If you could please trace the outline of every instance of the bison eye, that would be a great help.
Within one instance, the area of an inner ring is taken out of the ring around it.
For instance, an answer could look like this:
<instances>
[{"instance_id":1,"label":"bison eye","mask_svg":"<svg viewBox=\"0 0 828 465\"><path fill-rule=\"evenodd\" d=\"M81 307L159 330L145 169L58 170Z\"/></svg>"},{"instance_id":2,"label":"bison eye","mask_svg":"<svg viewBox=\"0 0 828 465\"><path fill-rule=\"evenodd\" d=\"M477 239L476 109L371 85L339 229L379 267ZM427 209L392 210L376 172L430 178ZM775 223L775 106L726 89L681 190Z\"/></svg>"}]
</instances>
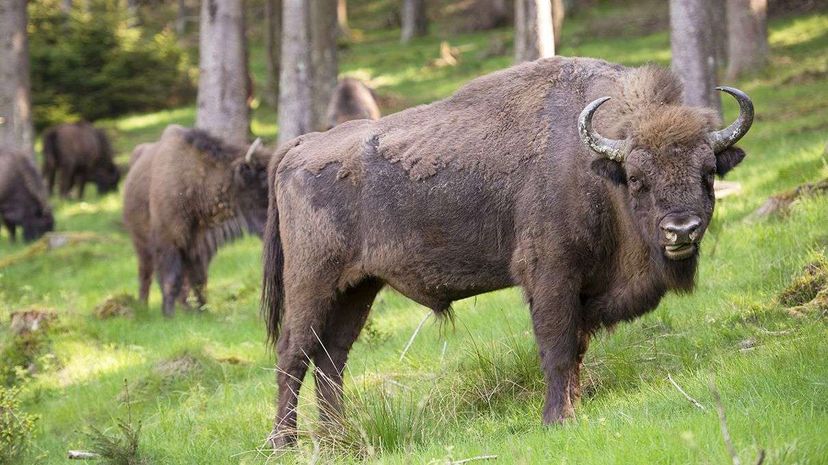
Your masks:
<instances>
[{"instance_id":1,"label":"bison eye","mask_svg":"<svg viewBox=\"0 0 828 465\"><path fill-rule=\"evenodd\" d=\"M634 190L638 190L642 188L642 183L641 179L633 175L634 176L629 176L628 181L629 186Z\"/></svg>"}]
</instances>

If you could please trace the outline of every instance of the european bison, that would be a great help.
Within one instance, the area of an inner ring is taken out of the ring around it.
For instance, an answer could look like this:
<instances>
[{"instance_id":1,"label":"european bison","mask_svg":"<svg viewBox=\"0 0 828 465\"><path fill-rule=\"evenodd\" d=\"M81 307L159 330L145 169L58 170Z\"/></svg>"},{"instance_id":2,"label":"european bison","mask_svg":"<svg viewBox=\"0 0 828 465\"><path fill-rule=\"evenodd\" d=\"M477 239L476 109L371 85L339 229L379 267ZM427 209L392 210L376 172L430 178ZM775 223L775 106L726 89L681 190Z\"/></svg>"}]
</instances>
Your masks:
<instances>
[{"instance_id":1,"label":"european bison","mask_svg":"<svg viewBox=\"0 0 828 465\"><path fill-rule=\"evenodd\" d=\"M18 226L22 227L24 240L28 241L36 239L54 228L54 221L43 182L31 158L20 152L8 149L0 149L0 220L6 227L12 241L16 240L16 230Z\"/></svg>"},{"instance_id":2,"label":"european bison","mask_svg":"<svg viewBox=\"0 0 828 465\"><path fill-rule=\"evenodd\" d=\"M49 194L53 194L55 179L58 175L59 192L61 196L68 197L73 188L77 187L78 198L83 199L84 187L87 182L95 182L99 195L115 190L120 179L120 173L113 161L113 151L106 133L87 122L61 124L48 129L43 133L43 174L47 181Z\"/></svg>"},{"instance_id":3,"label":"european bison","mask_svg":"<svg viewBox=\"0 0 828 465\"><path fill-rule=\"evenodd\" d=\"M127 176L124 188L124 222L132 238L139 265L139 298L146 303L154 269L163 295L163 315L173 317L176 298L186 300L188 286L192 288L200 305L206 304L204 291L209 263L218 248L223 244L240 236L246 231L261 236L267 210L267 167L271 153L258 147L258 142L249 147L239 147L226 144L203 131L173 125L165 129L159 141L144 146Z\"/></svg>"},{"instance_id":4,"label":"european bison","mask_svg":"<svg viewBox=\"0 0 828 465\"><path fill-rule=\"evenodd\" d=\"M377 120L381 115L376 99L376 95L373 90L368 87L358 79L347 77L339 80L329 103L327 113L328 129L350 120L364 119Z\"/></svg>"},{"instance_id":5,"label":"european bison","mask_svg":"<svg viewBox=\"0 0 828 465\"><path fill-rule=\"evenodd\" d=\"M263 312L278 353L278 404L271 444L278 447L295 442L297 395L310 360L316 365L317 397L325 411L341 409L342 375L349 349L360 332L376 294L386 284L440 315L448 314L452 301L510 286L522 286L529 305L547 388L542 421L553 424L572 416L579 393L579 369L591 335L600 328L637 317L655 308L666 291L690 292L694 285L700 243L714 208L713 180L740 163L745 153L732 145L748 131L754 115L749 97L734 88L720 88L738 99L741 111L737 121L721 131L714 111L682 105L682 87L676 75L656 67L631 68L586 58L553 58L527 63L473 80L450 98L371 121L350 122L327 132L303 135L285 144L274 156L269 169L270 199L264 242Z\"/></svg>"}]
</instances>

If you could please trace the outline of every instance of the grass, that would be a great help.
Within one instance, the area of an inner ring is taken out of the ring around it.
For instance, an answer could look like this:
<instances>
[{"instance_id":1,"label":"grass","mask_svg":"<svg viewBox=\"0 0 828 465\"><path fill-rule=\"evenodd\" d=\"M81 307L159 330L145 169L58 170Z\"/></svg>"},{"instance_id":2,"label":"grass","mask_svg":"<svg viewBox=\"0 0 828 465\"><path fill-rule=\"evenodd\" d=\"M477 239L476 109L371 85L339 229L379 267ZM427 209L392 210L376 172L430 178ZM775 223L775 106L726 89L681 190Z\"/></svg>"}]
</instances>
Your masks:
<instances>
[{"instance_id":1,"label":"grass","mask_svg":"<svg viewBox=\"0 0 828 465\"><path fill-rule=\"evenodd\" d=\"M381 292L371 317L371 335L358 341L351 355L345 395L348 412L338 436L318 433L311 376L302 393L299 427L305 431L299 450L272 457L259 449L271 425L275 388L272 356L266 351L264 328L257 311L260 241L250 237L223 248L211 266L207 313L180 312L172 322L161 318L159 292L154 287L149 306L100 317L96 310L137 290L136 260L120 221L120 195L92 196L83 203L53 200L60 232L84 233L60 249L32 248L0 238L0 321L7 322L11 312L34 307L59 314L47 337L51 363L21 384L22 410L39 416L26 463L64 463L66 450L93 448L85 430L117 431L124 411L124 380L129 388L131 416L140 427L139 456L150 463L308 463L444 463L482 455L497 455L496 463L729 463L708 383L713 379L721 394L735 448L747 464L764 448L768 464L818 464L828 462L828 334L824 308L790 315L778 296L794 282L807 281L802 268L828 253L828 197L809 197L797 203L787 217L755 222L748 217L768 196L828 176L828 14L775 19L771 24L771 64L766 71L733 83L751 94L757 106L757 123L741 144L749 156L729 177L743 184L742 194L721 200L704 248L698 289L692 296L668 296L654 313L598 336L587 354L583 397L576 420L555 429L540 426L543 385L526 307L517 288L456 302L454 327L427 323L402 361L398 357L425 310L391 291ZM363 30L362 39L341 55L342 71L372 80L394 110L446 96L471 78L509 65L509 56L487 54L493 40L510 44L510 30L449 36L439 32L400 48L395 31ZM563 45L560 54L596 56L627 64L669 62L669 40L665 31L628 33L622 39L589 34L590 24L618 11L609 9L595 17L575 18L564 29L577 39ZM106 122L123 163L134 144L156 139L167 123L193 124L193 106ZM277 130L274 112L260 106L254 113L253 131L273 141ZM430 67L443 39L462 50L458 67ZM257 85L264 80L260 48L251 53ZM668 374L706 409L695 408L667 380ZM0 328L0 346L10 344L13 335ZM735 117L736 105L725 99L727 118ZM381 8L381 1L365 1L362 8Z\"/></svg>"}]
</instances>

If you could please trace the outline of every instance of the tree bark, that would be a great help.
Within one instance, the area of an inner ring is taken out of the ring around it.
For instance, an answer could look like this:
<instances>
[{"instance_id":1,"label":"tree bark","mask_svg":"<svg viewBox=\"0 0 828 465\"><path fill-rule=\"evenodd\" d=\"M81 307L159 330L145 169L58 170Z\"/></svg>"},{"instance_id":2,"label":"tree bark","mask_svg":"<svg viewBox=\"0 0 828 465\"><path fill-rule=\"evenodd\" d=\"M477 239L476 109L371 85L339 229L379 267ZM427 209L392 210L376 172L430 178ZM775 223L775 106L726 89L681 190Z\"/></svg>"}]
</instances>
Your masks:
<instances>
[{"instance_id":1,"label":"tree bark","mask_svg":"<svg viewBox=\"0 0 828 465\"><path fill-rule=\"evenodd\" d=\"M309 25L310 7L306 0L282 0L283 6L283 33L281 45L281 66L279 90L279 107L278 112L279 132L278 143L281 144L311 130L313 105L311 98L311 58Z\"/></svg>"},{"instance_id":2,"label":"tree bark","mask_svg":"<svg viewBox=\"0 0 828 465\"><path fill-rule=\"evenodd\" d=\"M729 55L730 59L726 75L728 80L735 79L740 76L760 69L766 64L768 55L767 8L767 0L727 0L727 31Z\"/></svg>"},{"instance_id":3,"label":"tree bark","mask_svg":"<svg viewBox=\"0 0 828 465\"><path fill-rule=\"evenodd\" d=\"M244 24L244 13L243 0L203 0L201 14L199 66L200 73L198 87L196 126L232 143L243 144L247 142L249 133L249 111L247 103L249 92L249 81Z\"/></svg>"},{"instance_id":4,"label":"tree bark","mask_svg":"<svg viewBox=\"0 0 828 465\"><path fill-rule=\"evenodd\" d=\"M552 11L553 23L554 45L555 49L559 49L562 27L564 22L566 10L564 3L564 0L552 0L552 6L551 4Z\"/></svg>"},{"instance_id":5,"label":"tree bark","mask_svg":"<svg viewBox=\"0 0 828 465\"><path fill-rule=\"evenodd\" d=\"M328 104L337 83L338 72L337 51L337 0L312 0L311 5L311 51L312 67L313 130L327 130L326 116Z\"/></svg>"},{"instance_id":6,"label":"tree bark","mask_svg":"<svg viewBox=\"0 0 828 465\"><path fill-rule=\"evenodd\" d=\"M711 21L710 32L711 33L717 72L726 69L728 57L728 38L727 11L725 1L711 1L710 4L712 9L708 15Z\"/></svg>"},{"instance_id":7,"label":"tree bark","mask_svg":"<svg viewBox=\"0 0 828 465\"><path fill-rule=\"evenodd\" d=\"M0 144L23 151L33 156L33 133L31 108L28 43L27 32L27 0L3 0L0 4Z\"/></svg>"},{"instance_id":8,"label":"tree bark","mask_svg":"<svg viewBox=\"0 0 828 465\"><path fill-rule=\"evenodd\" d=\"M672 68L682 80L684 88L684 103L693 106L711 108L721 113L720 99L714 88L716 80L716 62L712 36L710 32L709 2L718 0L670 0L670 11Z\"/></svg>"},{"instance_id":9,"label":"tree bark","mask_svg":"<svg viewBox=\"0 0 828 465\"><path fill-rule=\"evenodd\" d=\"M403 0L401 19L402 23L401 32L401 42L405 44L409 42L415 37L419 37L427 35L428 31L428 23L426 7L426 0Z\"/></svg>"},{"instance_id":10,"label":"tree bark","mask_svg":"<svg viewBox=\"0 0 828 465\"><path fill-rule=\"evenodd\" d=\"M278 110L281 55L282 17L282 0L265 0L265 40L267 76L266 90L264 94L264 98L267 104L275 110Z\"/></svg>"},{"instance_id":11,"label":"tree bark","mask_svg":"<svg viewBox=\"0 0 828 465\"><path fill-rule=\"evenodd\" d=\"M554 29L551 0L515 0L515 62L530 61L555 55Z\"/></svg>"},{"instance_id":12,"label":"tree bark","mask_svg":"<svg viewBox=\"0 0 828 465\"><path fill-rule=\"evenodd\" d=\"M337 13L338 33L342 36L348 38L351 36L351 33L348 21L347 4L347 0L337 0Z\"/></svg>"}]
</instances>

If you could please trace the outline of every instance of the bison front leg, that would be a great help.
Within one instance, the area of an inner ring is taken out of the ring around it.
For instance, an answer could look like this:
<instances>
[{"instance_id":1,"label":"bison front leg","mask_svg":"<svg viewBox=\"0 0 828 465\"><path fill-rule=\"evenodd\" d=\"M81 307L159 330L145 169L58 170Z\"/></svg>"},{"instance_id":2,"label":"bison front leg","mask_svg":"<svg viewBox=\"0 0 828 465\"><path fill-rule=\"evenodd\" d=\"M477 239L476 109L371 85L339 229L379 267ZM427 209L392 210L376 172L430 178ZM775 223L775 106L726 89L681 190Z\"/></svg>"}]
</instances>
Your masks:
<instances>
[{"instance_id":1,"label":"bison front leg","mask_svg":"<svg viewBox=\"0 0 828 465\"><path fill-rule=\"evenodd\" d=\"M546 398L543 413L543 424L555 424L574 416L574 400L577 396L577 389L572 384L577 383L579 350L577 315L578 311L578 292L574 285L555 281L551 283L541 283L529 291L530 308L534 331L539 348L542 369L547 385ZM550 274L559 279L560 274Z\"/></svg>"},{"instance_id":2,"label":"bison front leg","mask_svg":"<svg viewBox=\"0 0 828 465\"><path fill-rule=\"evenodd\" d=\"M161 247L156 255L158 280L162 293L162 312L165 317L173 317L175 313L175 304L176 300L180 295L184 277L183 274L183 262L181 254L177 249L170 247Z\"/></svg>"}]
</instances>

